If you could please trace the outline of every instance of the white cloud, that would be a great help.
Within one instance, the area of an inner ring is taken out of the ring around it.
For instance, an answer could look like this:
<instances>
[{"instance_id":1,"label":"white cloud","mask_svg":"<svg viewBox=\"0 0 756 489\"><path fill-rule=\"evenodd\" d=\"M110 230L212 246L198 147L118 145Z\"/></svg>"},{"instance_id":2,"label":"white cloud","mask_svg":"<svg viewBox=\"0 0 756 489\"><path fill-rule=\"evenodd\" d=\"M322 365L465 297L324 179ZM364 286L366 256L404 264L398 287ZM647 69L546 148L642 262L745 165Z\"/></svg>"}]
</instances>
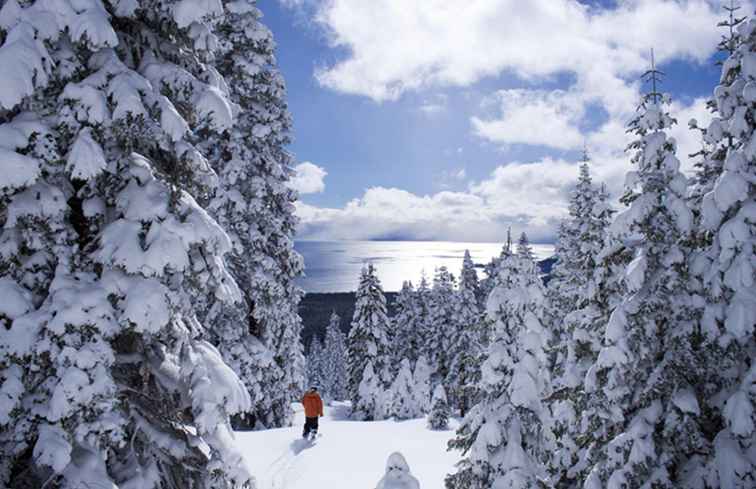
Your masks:
<instances>
[{"instance_id":1,"label":"white cloud","mask_svg":"<svg viewBox=\"0 0 756 489\"><path fill-rule=\"evenodd\" d=\"M323 168L306 161L294 166L295 174L289 182L289 186L297 191L301 194L319 193L324 191L325 187L324 179L327 173Z\"/></svg>"},{"instance_id":2,"label":"white cloud","mask_svg":"<svg viewBox=\"0 0 756 489\"><path fill-rule=\"evenodd\" d=\"M297 203L297 212L301 220L299 236L308 239L397 239L491 241L502 240L508 226L512 226L517 233L525 229L535 241L548 241L553 239L557 221L563 216L566 207L565 188L577 177L577 165L564 161L547 159L539 162L527 164L515 163L497 168L488 179L472 185L464 192L443 191L430 195L420 196L400 189L379 187L369 188L362 197L352 200L343 209L319 208L301 203ZM464 178L464 171L458 171L455 176Z\"/></svg>"},{"instance_id":3,"label":"white cloud","mask_svg":"<svg viewBox=\"0 0 756 489\"><path fill-rule=\"evenodd\" d=\"M585 101L576 94L558 90L550 91L513 89L497 91L494 98L502 115L492 119L483 119L476 117L471 118L474 132L479 136L493 142L506 144L517 143L548 146L563 149L572 149L582 146L584 139L577 126L585 111Z\"/></svg>"},{"instance_id":4,"label":"white cloud","mask_svg":"<svg viewBox=\"0 0 756 489\"><path fill-rule=\"evenodd\" d=\"M418 109L424 114L429 116L433 116L441 113L445 111L446 107L444 105L437 103L427 102L429 103L424 103L420 105Z\"/></svg>"},{"instance_id":5,"label":"white cloud","mask_svg":"<svg viewBox=\"0 0 756 489\"><path fill-rule=\"evenodd\" d=\"M681 57L703 63L713 51L719 36L716 25L719 16L705 0L627 0L614 9L590 8L572 0L473 0L461 3L444 0L405 1L381 0L358 2L351 0L331 0L320 4L316 20L328 33L331 44L349 50L345 59L320 69L315 76L324 85L342 92L364 95L379 101L395 99L406 91L439 86L468 86L484 77L510 72L525 80L542 79L560 73L575 73L581 90L599 94L609 104L627 105L627 91L621 77L636 74L647 66L648 49L656 45L659 62Z\"/></svg>"},{"instance_id":6,"label":"white cloud","mask_svg":"<svg viewBox=\"0 0 756 489\"><path fill-rule=\"evenodd\" d=\"M495 143L541 145L559 149L575 149L587 141L592 157L591 169L595 180L605 182L614 196L620 195L625 173L630 169L629 156L623 152L633 135L626 134L626 124L636 108L639 97L638 74L647 68L649 47L654 47L658 63L679 59L701 63L708 61L718 42L718 3L701 0L624 0L611 9L584 6L573 0L471 0L467 2L374 0L370 2L328 0L317 4L315 21L325 29L333 46L347 49L348 55L337 63L324 66L315 73L320 83L337 91L366 96L378 102L397 99L407 91L427 91L431 94L440 88L470 86L487 76L516 75L529 89L501 90L488 97L489 105L480 110L487 113L470 119L475 135ZM393 188L374 187L342 208L318 208L298 203L301 237L313 239L423 239L500 241L511 224L516 232L526 230L537 241L553 240L559 219L566 213L567 195L577 176L577 164L549 158L529 163L514 162L498 166L487 179L470 184L463 192L444 191L423 196ZM705 122L709 116L702 99L687 106L677 101L670 110L680 123L669 132L678 142L678 156L687 172L693 167L687 155L700 149L697 133L688 131L687 122L691 116ZM603 109L608 117L603 124L588 134L581 133L589 104ZM419 110L430 115L439 113L445 105L431 98L425 98ZM545 81L553 85L555 76L567 74L573 82L556 90L543 89ZM455 178L447 171L439 188L448 188ZM457 186L467 177L463 174Z\"/></svg>"},{"instance_id":7,"label":"white cloud","mask_svg":"<svg viewBox=\"0 0 756 489\"><path fill-rule=\"evenodd\" d=\"M281 5L287 8L294 9L301 8L309 1L307 0L278 0Z\"/></svg>"},{"instance_id":8,"label":"white cloud","mask_svg":"<svg viewBox=\"0 0 756 489\"><path fill-rule=\"evenodd\" d=\"M337 91L366 96L380 102L399 98L403 93L454 86L471 86L485 77L513 74L529 85L551 80L557 75L572 74L575 81L565 90L504 90L494 95L499 101L499 112L491 117L471 117L472 130L481 138L503 145L517 143L567 149L579 148L586 137L578 128L584 120L587 104L594 104L606 110L609 118L625 122L637 105L639 86L636 76L648 67L649 49L654 46L658 63L678 59L706 63L715 50L719 35L719 3L711 0L624 0L611 8L591 7L572 0L472 0L462 3L445 0L356 2L352 0L330 0L319 3L315 10L315 22L325 30L333 47L347 48L348 55L338 62L321 67L315 74L320 83ZM443 104L427 101L419 109L428 116L443 111Z\"/></svg>"},{"instance_id":9,"label":"white cloud","mask_svg":"<svg viewBox=\"0 0 756 489\"><path fill-rule=\"evenodd\" d=\"M615 119L611 119L598 130L590 135L588 139L588 146L591 158L591 170L594 177L594 181L604 183L614 199L613 205L619 205L617 199L622 192L627 172L632 169L630 162L630 155L625 150L630 142L637 137L633 134L628 134L626 125ZM700 132L690 131L688 127L688 121L692 118L696 118L701 126L706 127L711 119L711 114L706 107L706 99L700 98L692 101L690 105L684 105L679 102L675 102L668 108L671 114L679 122L667 131L669 137L674 139L677 144L677 156L681 163L681 170L689 176L693 175L695 159L689 156L701 150Z\"/></svg>"},{"instance_id":10,"label":"white cloud","mask_svg":"<svg viewBox=\"0 0 756 489\"><path fill-rule=\"evenodd\" d=\"M569 194L578 176L578 163L557 159L546 158L527 163L516 162L498 166L487 178L469 185L465 191L455 192L445 191L423 196L395 188L374 187L342 208L318 208L298 202L297 212L301 220L299 236L306 239L337 240L342 239L398 239L466 241L502 241L510 225L516 233L526 231L536 242L551 242L555 239L558 223L566 214ZM621 123L610 121L592 135L588 141L591 159L590 168L595 183L605 183L615 200L621 193L625 175L630 168L630 156L623 151L633 137ZM688 106L673 104L671 111L680 121L669 133L678 143L678 155L684 170L690 173L693 167L689 155L699 150L700 142L697 133L688 130L687 123L691 117L697 118L700 124L706 126L710 117L703 99L698 99ZM447 179L467 177L463 169L446 172Z\"/></svg>"},{"instance_id":11,"label":"white cloud","mask_svg":"<svg viewBox=\"0 0 756 489\"><path fill-rule=\"evenodd\" d=\"M434 96L426 98L417 109L425 115L431 117L445 112L447 108L448 97L444 94L435 94Z\"/></svg>"},{"instance_id":12,"label":"white cloud","mask_svg":"<svg viewBox=\"0 0 756 489\"><path fill-rule=\"evenodd\" d=\"M702 144L700 131L689 130L689 120L696 119L699 125L703 127L707 127L712 118L712 113L706 106L706 99L695 99L691 105L687 106L683 106L678 103L673 103L670 111L672 116L676 118L678 122L669 132L669 135L675 139L677 143L677 153L682 165L682 171L691 176L695 169L693 165L694 159L689 158L690 155L701 150Z\"/></svg>"}]
</instances>

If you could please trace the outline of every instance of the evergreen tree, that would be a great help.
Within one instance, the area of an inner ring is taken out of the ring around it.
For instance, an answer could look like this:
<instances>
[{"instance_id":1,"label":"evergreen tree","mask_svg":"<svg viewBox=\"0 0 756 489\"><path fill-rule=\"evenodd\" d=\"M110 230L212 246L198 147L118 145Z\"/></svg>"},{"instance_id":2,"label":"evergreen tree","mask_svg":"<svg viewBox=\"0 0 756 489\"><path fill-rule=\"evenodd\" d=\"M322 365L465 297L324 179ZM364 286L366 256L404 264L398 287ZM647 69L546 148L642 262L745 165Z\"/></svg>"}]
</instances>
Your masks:
<instances>
[{"instance_id":1,"label":"evergreen tree","mask_svg":"<svg viewBox=\"0 0 756 489\"><path fill-rule=\"evenodd\" d=\"M459 288L472 291L473 295L477 298L479 294L479 282L477 273L469 251L466 248L463 258L463 265L460 274Z\"/></svg>"},{"instance_id":2,"label":"evergreen tree","mask_svg":"<svg viewBox=\"0 0 756 489\"><path fill-rule=\"evenodd\" d=\"M498 257L494 257L491 261L484 266L485 277L479 282L479 301L484 309L487 298L496 285L496 278L502 261L513 253L511 233L511 229L508 229L507 234L507 239Z\"/></svg>"},{"instance_id":3,"label":"evergreen tree","mask_svg":"<svg viewBox=\"0 0 756 489\"><path fill-rule=\"evenodd\" d=\"M420 334L420 307L418 303L418 297L411 282L405 281L396 299L395 308L395 314L392 319L393 325L394 335L392 343L394 346L394 362L398 363L405 359L409 360L412 363L416 362L420 352L422 341Z\"/></svg>"},{"instance_id":4,"label":"evergreen tree","mask_svg":"<svg viewBox=\"0 0 756 489\"><path fill-rule=\"evenodd\" d=\"M690 156L698 156L695 166L697 170L692 180L692 188L690 194L690 205L697 218L700 218L703 196L713 190L716 181L722 172L729 149L736 145L736 140L728 131L728 119L720 117L717 96L707 101L707 107L714 113L707 128L700 128L695 118L689 122L690 128L701 131L703 146L698 153ZM717 25L724 27L729 31L722 38L717 47L719 52L727 56L726 62L719 62L723 67L719 100L727 100L728 107L723 107L727 114L736 108L731 96L727 94L731 88L735 88L734 82L739 81L738 85L744 83L735 54L743 40L743 36L739 33L739 26L745 21L747 17L738 17L737 12L740 8L731 0L730 5L723 5L723 9L729 13L728 18ZM702 232L699 237L704 239L703 246L710 244L710 233Z\"/></svg>"},{"instance_id":5,"label":"evergreen tree","mask_svg":"<svg viewBox=\"0 0 756 489\"><path fill-rule=\"evenodd\" d=\"M535 256L531 247L526 233L522 232L517 245L516 252L519 257L525 258L531 261L535 262Z\"/></svg>"},{"instance_id":6,"label":"evergreen tree","mask_svg":"<svg viewBox=\"0 0 756 489\"><path fill-rule=\"evenodd\" d=\"M456 328L453 322L453 309L455 290L455 279L446 267L441 266L436 272L433 282L433 287L430 293L427 351L427 355L434 370L434 383L444 381L449 371L450 361L449 352L456 333Z\"/></svg>"},{"instance_id":7,"label":"evergreen tree","mask_svg":"<svg viewBox=\"0 0 756 489\"><path fill-rule=\"evenodd\" d=\"M591 439L599 430L595 426L587 432L581 432L585 424L577 422L581 412L586 418L591 415L588 406L590 399L582 385L587 371L595 363L602 345L605 325L612 307L617 303L617 291L604 282L606 263L602 263L601 254L607 240L607 233L612 213L604 187L596 189L591 182L586 154L580 169L580 177L570 199L569 217L562 223L556 247L557 260L548 291L554 346L552 353L554 363L552 370L554 394L548 401L551 410L550 429L556 445L549 453L549 470L554 481L564 484L575 479L578 461L585 457L579 440Z\"/></svg>"},{"instance_id":8,"label":"evergreen tree","mask_svg":"<svg viewBox=\"0 0 756 489\"><path fill-rule=\"evenodd\" d=\"M424 356L420 356L415 365L413 372L413 393L414 403L418 408L421 413L429 413L431 397L431 378L432 370Z\"/></svg>"},{"instance_id":9,"label":"evergreen tree","mask_svg":"<svg viewBox=\"0 0 756 489\"><path fill-rule=\"evenodd\" d=\"M641 105L639 114L630 124L630 130L639 137L630 145L637 170L629 174L622 202L630 207L618 215L611 228L612 235L632 243L633 259L626 269L623 277L629 292L612 313L606 328L605 342L595 366L596 389L603 391L607 402L609 437L595 446L591 471L585 487L593 488L623 484L632 486L679 487L680 469L691 455L705 449L705 439L701 436L699 367L703 359L693 352L691 341L694 330L692 302L687 289L686 242L692 229L692 214L684 202L687 179L680 173L674 140L668 139L665 132L674 122L665 109L668 99L656 92L657 72L653 66L648 74L654 86Z\"/></svg>"},{"instance_id":10,"label":"evergreen tree","mask_svg":"<svg viewBox=\"0 0 756 489\"><path fill-rule=\"evenodd\" d=\"M264 395L256 398L256 419L263 426L283 426L290 422L292 414L290 403L300 395L304 378L304 359L300 340L301 320L296 310L303 292L293 282L303 271L302 259L293 249L293 236L296 223L293 204L297 194L286 186L292 172L292 158L284 148L290 142L291 118L286 105L284 81L276 66L272 33L260 21L262 15L251 0L234 1L224 0L228 12L217 25L219 52L214 63L218 73L225 78L224 90L228 91L235 123L233 129L225 131L219 138L206 139L211 164L220 178L210 199L210 210L232 238L233 250L228 257L228 264L243 293L242 304L231 311L215 306L212 318L219 330L216 341L251 391L264 391ZM258 342L262 344L273 362L263 365L256 365Z\"/></svg>"},{"instance_id":11,"label":"evergreen tree","mask_svg":"<svg viewBox=\"0 0 756 489\"><path fill-rule=\"evenodd\" d=\"M367 363L371 363L371 370L376 377L376 381L381 391L387 391L391 382L390 347L387 336L387 331L389 327L389 320L386 313L386 300L378 278L373 265L370 264L361 271L360 283L356 295L356 303L352 324L347 343L348 392L356 413L359 411L359 406L366 405L360 398L360 388Z\"/></svg>"},{"instance_id":12,"label":"evergreen tree","mask_svg":"<svg viewBox=\"0 0 756 489\"><path fill-rule=\"evenodd\" d=\"M428 416L428 427L433 430L444 430L448 429L448 422L450 414L450 409L447 400L446 393L442 384L438 384L433 393L430 412Z\"/></svg>"},{"instance_id":13,"label":"evergreen tree","mask_svg":"<svg viewBox=\"0 0 756 489\"><path fill-rule=\"evenodd\" d=\"M225 14L219 4L187 1L77 2L5 1L0 12L0 58L7 69L0 71L0 158L4 170L0 179L0 322L0 453L0 480L18 487L159 487L226 488L249 487L253 481L233 443L229 415L251 410L249 392L205 337L210 337L209 325L198 320L200 305L209 296L233 304L242 295L223 263L232 246L227 235L202 206L215 179L201 147L193 143L199 133L218 134L233 125L232 103L208 61L215 55L214 30Z\"/></svg>"},{"instance_id":14,"label":"evergreen tree","mask_svg":"<svg viewBox=\"0 0 756 489\"><path fill-rule=\"evenodd\" d=\"M603 245L606 223L596 223L594 208L597 203L599 193L592 183L588 164L590 160L586 152L583 157L578 181L570 196L568 217L561 223L555 247L556 262L552 271L552 278L549 284L549 293L552 315L558 320L580 308L585 296L589 280L595 267L595 259Z\"/></svg>"},{"instance_id":15,"label":"evergreen tree","mask_svg":"<svg viewBox=\"0 0 756 489\"><path fill-rule=\"evenodd\" d=\"M468 251L466 251L461 274L459 289L454 297L452 322L456 329L455 336L452 340L450 353L450 369L445 381L449 394L451 406L459 411L460 415L464 417L470 407L479 401L480 366L483 360L483 349L482 344L483 330L486 326L483 313L478 306L476 295L478 286L477 275Z\"/></svg>"},{"instance_id":16,"label":"evergreen tree","mask_svg":"<svg viewBox=\"0 0 756 489\"><path fill-rule=\"evenodd\" d=\"M410 419L418 416L418 411L413 394L414 385L409 360L403 359L391 387L392 404L391 405L391 414L397 419Z\"/></svg>"},{"instance_id":17,"label":"evergreen tree","mask_svg":"<svg viewBox=\"0 0 756 489\"><path fill-rule=\"evenodd\" d=\"M355 420L368 421L383 419L385 414L383 410L385 391L382 386L382 381L373 369L372 360L369 359L362 373L360 382L358 389L357 401L353 405L352 415Z\"/></svg>"},{"instance_id":18,"label":"evergreen tree","mask_svg":"<svg viewBox=\"0 0 756 489\"><path fill-rule=\"evenodd\" d=\"M325 352L323 342L315 335L310 342L309 351L306 357L307 373L307 382L308 386L316 386L323 396L328 398L329 394L328 378L325 373Z\"/></svg>"},{"instance_id":19,"label":"evergreen tree","mask_svg":"<svg viewBox=\"0 0 756 489\"><path fill-rule=\"evenodd\" d=\"M465 457L458 465L459 471L447 477L446 487L457 489L496 487L536 487L537 481L543 478L541 434L545 416L540 400L549 394L549 383L545 349L549 338L543 323L545 292L534 262L527 251L529 247L526 239L522 239L519 248L524 254L512 255L501 260L496 286L487 301L487 313L495 322L495 329L487 360L482 367L484 399L468 413L449 447L463 450Z\"/></svg>"},{"instance_id":20,"label":"evergreen tree","mask_svg":"<svg viewBox=\"0 0 756 489\"><path fill-rule=\"evenodd\" d=\"M324 346L324 358L323 375L328 381L329 390L327 393L328 398L335 400L343 400L347 398L347 389L346 338L340 327L340 317L333 311L326 332Z\"/></svg>"},{"instance_id":21,"label":"evergreen tree","mask_svg":"<svg viewBox=\"0 0 756 489\"><path fill-rule=\"evenodd\" d=\"M735 17L736 7L731 4L729 21L722 24L730 28L730 35L722 41L729 56L723 64L721 80L714 92L713 106L717 115L705 134L711 151L698 170L696 192L700 199L700 219L696 253L691 260L698 291L703 296L704 307L699 319L696 338L701 343L696 353L705 358L703 381L697 390L700 414L709 446L691 459L681 472L691 487L745 488L753 486L756 475L756 465L753 454L756 449L756 399L753 388L756 377L756 367L753 361L756 350L756 294L754 287L756 264L754 245L756 234L756 170L753 146L754 116L753 66L756 59L756 21Z\"/></svg>"},{"instance_id":22,"label":"evergreen tree","mask_svg":"<svg viewBox=\"0 0 756 489\"><path fill-rule=\"evenodd\" d=\"M425 356L425 360L429 362L432 355L430 349L430 340L433 331L431 320L431 290L424 272L422 272L421 280L415 292L415 305L416 309L415 332L416 341L418 348L418 356Z\"/></svg>"},{"instance_id":23,"label":"evergreen tree","mask_svg":"<svg viewBox=\"0 0 756 489\"><path fill-rule=\"evenodd\" d=\"M607 443L613 433L613 418L616 413L609 399L612 393L600 387L600 373L599 355L603 347L606 328L612 312L625 299L627 292L624 279L624 273L633 257L633 250L623 239L614 237L607 231L605 248L597 255L597 264L593 277L594 286L588 289L594 291L585 307L567 317L565 322L571 333L565 341L572 339L572 344L566 348L567 355L561 358L571 359L569 351L574 351L574 360L563 365L558 362L554 368L556 390L550 399L553 416L551 430L557 438L549 468L552 476L557 482L584 481L591 469L591 461L596 455L596 447ZM585 370L585 376L576 388L567 387L567 380L581 375ZM606 206L607 222L612 211Z\"/></svg>"}]
</instances>

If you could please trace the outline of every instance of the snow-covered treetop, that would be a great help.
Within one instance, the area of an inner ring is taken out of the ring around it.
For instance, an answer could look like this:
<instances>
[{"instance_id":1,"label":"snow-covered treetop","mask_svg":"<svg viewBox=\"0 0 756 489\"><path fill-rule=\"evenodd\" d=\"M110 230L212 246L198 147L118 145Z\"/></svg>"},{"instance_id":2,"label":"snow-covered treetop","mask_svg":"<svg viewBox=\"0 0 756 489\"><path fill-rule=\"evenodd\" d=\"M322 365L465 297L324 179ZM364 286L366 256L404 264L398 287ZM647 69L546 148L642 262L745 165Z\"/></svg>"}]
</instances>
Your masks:
<instances>
[{"instance_id":1,"label":"snow-covered treetop","mask_svg":"<svg viewBox=\"0 0 756 489\"><path fill-rule=\"evenodd\" d=\"M522 258L533 261L535 260L535 256L531 247L526 233L523 232L520 237L518 241L517 248L517 255Z\"/></svg>"},{"instance_id":2,"label":"snow-covered treetop","mask_svg":"<svg viewBox=\"0 0 756 489\"><path fill-rule=\"evenodd\" d=\"M467 290L471 291L476 295L479 287L477 272L468 249L466 249L464 254L462 270L461 269L460 275L459 286L460 290Z\"/></svg>"},{"instance_id":3,"label":"snow-covered treetop","mask_svg":"<svg viewBox=\"0 0 756 489\"><path fill-rule=\"evenodd\" d=\"M386 311L386 300L379 280L372 263L362 269L359 286L356 295L356 301L352 324L348 337L349 385L351 396L359 394L358 387L364 379L362 377L367 363L371 364L372 369L378 377L381 384L390 384L389 336L390 323Z\"/></svg>"},{"instance_id":4,"label":"snow-covered treetop","mask_svg":"<svg viewBox=\"0 0 756 489\"><path fill-rule=\"evenodd\" d=\"M370 263L361 270L360 282L356 294L358 304L359 306L360 300L366 301L373 298L377 303L385 305L386 301L380 281L377 275L373 264Z\"/></svg>"}]
</instances>

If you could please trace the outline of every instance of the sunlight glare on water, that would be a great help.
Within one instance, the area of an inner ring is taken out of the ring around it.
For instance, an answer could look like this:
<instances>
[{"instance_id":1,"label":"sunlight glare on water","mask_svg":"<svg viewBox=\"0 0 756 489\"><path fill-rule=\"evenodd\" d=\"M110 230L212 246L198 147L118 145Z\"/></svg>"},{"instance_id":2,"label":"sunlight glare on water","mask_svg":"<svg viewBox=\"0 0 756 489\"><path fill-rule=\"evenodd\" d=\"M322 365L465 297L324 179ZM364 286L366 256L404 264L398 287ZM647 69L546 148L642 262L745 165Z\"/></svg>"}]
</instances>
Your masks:
<instances>
[{"instance_id":1,"label":"sunlight glare on water","mask_svg":"<svg viewBox=\"0 0 756 489\"><path fill-rule=\"evenodd\" d=\"M300 279L299 283L306 292L344 292L353 291L357 288L361 267L370 261L375 266L385 291L399 291L404 280L410 280L417 286L424 271L430 282L436 268L446 266L455 276L459 275L465 249L469 250L475 265L483 265L500 254L502 247L501 243L483 243L396 241L297 241L295 245L296 250L304 256L306 277ZM553 253L553 245L537 245L532 245L536 256L540 259L546 258ZM482 270L478 268L479 278L483 276Z\"/></svg>"}]
</instances>

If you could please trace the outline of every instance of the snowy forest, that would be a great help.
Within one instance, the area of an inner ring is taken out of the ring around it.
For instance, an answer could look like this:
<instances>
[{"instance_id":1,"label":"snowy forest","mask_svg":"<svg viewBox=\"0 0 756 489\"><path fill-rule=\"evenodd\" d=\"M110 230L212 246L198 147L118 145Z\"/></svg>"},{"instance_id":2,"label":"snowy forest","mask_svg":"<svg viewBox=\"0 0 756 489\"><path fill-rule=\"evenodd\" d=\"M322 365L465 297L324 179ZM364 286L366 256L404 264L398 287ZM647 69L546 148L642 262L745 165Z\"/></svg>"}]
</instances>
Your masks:
<instances>
[{"instance_id":1,"label":"snowy forest","mask_svg":"<svg viewBox=\"0 0 756 489\"><path fill-rule=\"evenodd\" d=\"M348 401L355 424L422 418L429 431L447 430L457 420L447 447L462 457L445 479L446 489L562 488L603 489L659 488L750 489L756 487L756 59L756 22L731 5L723 22L721 77L708 104L714 119L705 127L688 123L701 140L695 175L682 174L676 142L667 132L677 121L653 63L643 78L645 94L627 130L635 137L626 152L631 164L622 195L613 196L591 176L591 155L585 151L555 245L556 263L547 280L539 272L526 232L514 241L505 235L502 253L479 271L466 253L457 276L443 266L414 286L408 276L391 318L374 264L363 267L349 334L344 334L334 313L323 337L312 339L305 357L298 305L304 293L296 284L306 265L294 249L297 192L288 185L296 159L287 149L293 133L284 80L277 67L274 41L254 0L3 0L0 13L0 488L260 489L236 439L236 433L289 427L305 388L316 385L326 401ZM420 488L402 454L390 455L381 489Z\"/></svg>"},{"instance_id":2,"label":"snowy forest","mask_svg":"<svg viewBox=\"0 0 756 489\"><path fill-rule=\"evenodd\" d=\"M273 39L252 1L116 1L6 0L0 10L0 224L0 373L2 384L0 399L0 482L15 487L221 488L250 486L252 479L233 443L232 426L276 427L290 423L292 401L302 389L304 365L296 306L302 292L292 283L304 265L292 248L295 192L285 186L293 159L286 151L290 125L283 80L275 66Z\"/></svg>"}]
</instances>

